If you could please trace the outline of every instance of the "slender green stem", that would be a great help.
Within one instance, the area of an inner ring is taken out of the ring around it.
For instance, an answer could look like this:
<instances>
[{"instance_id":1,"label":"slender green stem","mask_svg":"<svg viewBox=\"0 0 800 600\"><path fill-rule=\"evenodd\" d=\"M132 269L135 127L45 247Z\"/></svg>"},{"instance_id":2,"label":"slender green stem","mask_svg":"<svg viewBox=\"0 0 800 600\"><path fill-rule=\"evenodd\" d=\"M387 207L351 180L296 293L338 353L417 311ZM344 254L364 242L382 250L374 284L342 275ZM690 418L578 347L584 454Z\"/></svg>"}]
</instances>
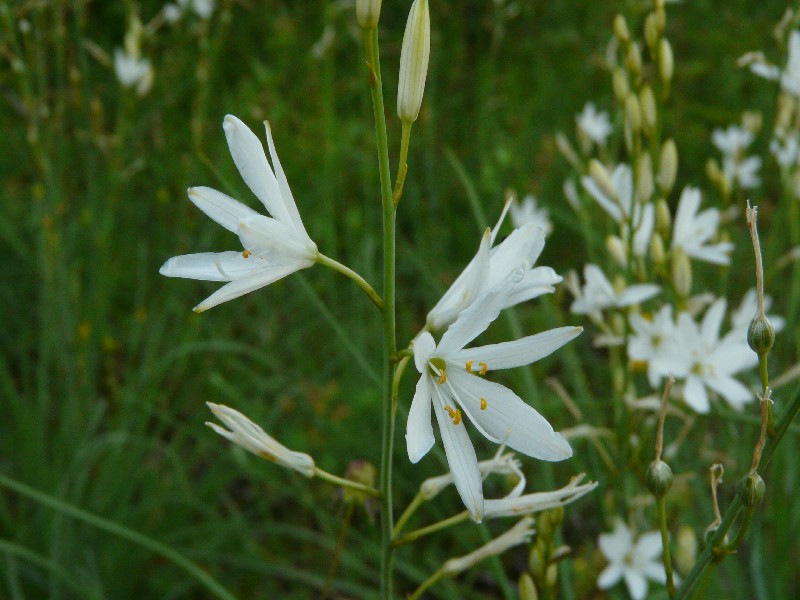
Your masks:
<instances>
[{"instance_id":1,"label":"slender green stem","mask_svg":"<svg viewBox=\"0 0 800 600\"><path fill-rule=\"evenodd\" d=\"M719 526L709 540L707 546L698 558L690 572L686 577L676 595L677 600L684 600L689 598L692 588L698 584L704 572L724 544L725 537L741 511L743 506L741 495L737 494L725 513ZM800 385L795 390L783 415L773 437L767 440L762 457L761 467L759 471L763 472L769 464L776 449L794 419L800 411Z\"/></svg>"},{"instance_id":2,"label":"slender green stem","mask_svg":"<svg viewBox=\"0 0 800 600\"><path fill-rule=\"evenodd\" d=\"M378 308L382 309L384 305L383 300L366 280L357 273L348 267L320 253L317 258L317 263L330 268L353 280L367 295Z\"/></svg>"},{"instance_id":3,"label":"slender green stem","mask_svg":"<svg viewBox=\"0 0 800 600\"><path fill-rule=\"evenodd\" d=\"M394 537L397 537L402 529L410 518L425 501L425 499L421 493L418 493L407 507L398 520L395 525L393 532Z\"/></svg>"},{"instance_id":4,"label":"slender green stem","mask_svg":"<svg viewBox=\"0 0 800 600\"><path fill-rule=\"evenodd\" d=\"M425 591L431 586L437 582L442 579L445 574L444 570L441 568L435 572L416 589L412 594L408 596L408 600L418 600Z\"/></svg>"},{"instance_id":5,"label":"slender green stem","mask_svg":"<svg viewBox=\"0 0 800 600\"><path fill-rule=\"evenodd\" d=\"M396 208L402 197L404 185L408 169L407 160L411 128L412 128L413 122L402 121L402 135L398 171L393 194L393 203Z\"/></svg>"},{"instance_id":6,"label":"slender green stem","mask_svg":"<svg viewBox=\"0 0 800 600\"><path fill-rule=\"evenodd\" d=\"M395 369L393 379L392 405L393 413L394 411L396 414L400 383L407 365L410 360L410 356L404 356L397 365Z\"/></svg>"},{"instance_id":7,"label":"slender green stem","mask_svg":"<svg viewBox=\"0 0 800 600\"><path fill-rule=\"evenodd\" d=\"M338 486L347 488L364 493L373 497L380 498L382 494L378 490L360 483L354 481L339 477L314 466L314 476Z\"/></svg>"},{"instance_id":8,"label":"slender green stem","mask_svg":"<svg viewBox=\"0 0 800 600\"><path fill-rule=\"evenodd\" d=\"M392 358L396 350L395 293L395 208L392 198L391 181L379 55L378 35L376 27L362 30L366 55L376 137L377 153L379 167L383 222L383 331L384 335L382 432L380 486L382 502L381 521L381 597L385 600L392 599L393 518L392 509L392 460L395 422L395 413L392 406L394 386L392 368Z\"/></svg>"},{"instance_id":9,"label":"slender green stem","mask_svg":"<svg viewBox=\"0 0 800 600\"><path fill-rule=\"evenodd\" d=\"M393 541L393 546L400 546L415 541L420 538L436 532L451 526L469 520L469 515L468 511L464 511L453 516L425 527L414 530L407 534Z\"/></svg>"},{"instance_id":10,"label":"slender green stem","mask_svg":"<svg viewBox=\"0 0 800 600\"><path fill-rule=\"evenodd\" d=\"M662 557L667 578L667 588L670 598L674 598L676 591L673 573L668 535L666 518L665 497L663 496L657 499L657 507L660 531L661 531L662 545L663 550Z\"/></svg>"},{"instance_id":11,"label":"slender green stem","mask_svg":"<svg viewBox=\"0 0 800 600\"><path fill-rule=\"evenodd\" d=\"M733 539L729 543L724 546L723 550L726 552L733 552L738 548L749 529L755 511L751 508L745 508L744 514L739 529Z\"/></svg>"},{"instance_id":12,"label":"slender green stem","mask_svg":"<svg viewBox=\"0 0 800 600\"><path fill-rule=\"evenodd\" d=\"M5 487L40 504L140 546L169 560L186 571L215 596L227 600L235 600L235 596L223 587L199 566L175 550L153 539L119 524L88 512L54 497L37 490L4 475L0 474L0 486Z\"/></svg>"}]
</instances>

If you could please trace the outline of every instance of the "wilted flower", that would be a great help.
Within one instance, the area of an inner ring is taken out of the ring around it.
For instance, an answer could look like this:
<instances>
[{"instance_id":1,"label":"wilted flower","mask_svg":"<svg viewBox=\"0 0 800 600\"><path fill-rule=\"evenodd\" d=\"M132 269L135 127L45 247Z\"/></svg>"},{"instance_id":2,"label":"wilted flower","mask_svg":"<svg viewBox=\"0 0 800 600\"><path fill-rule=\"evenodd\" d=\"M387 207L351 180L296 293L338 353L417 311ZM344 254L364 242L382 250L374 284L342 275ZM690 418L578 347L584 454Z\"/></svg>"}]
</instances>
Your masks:
<instances>
[{"instance_id":1,"label":"wilted flower","mask_svg":"<svg viewBox=\"0 0 800 600\"><path fill-rule=\"evenodd\" d=\"M486 292L461 313L437 344L428 331L423 331L413 343L414 361L420 376L408 417L406 437L408 454L411 462L416 463L429 451L435 441L431 420L431 406L436 416L449 465L459 494L474 520L479 521L483 518L483 498L481 477L475 452L465 426L465 415L490 441L505 444L523 454L544 460L558 461L571 457L572 450L564 438L555 432L546 419L506 387L483 379L488 371L525 365L545 357L581 333L581 327L561 327L514 341L473 348L464 348L494 321L524 274L518 268L503 281Z\"/></svg>"},{"instance_id":2,"label":"wilted flower","mask_svg":"<svg viewBox=\"0 0 800 600\"><path fill-rule=\"evenodd\" d=\"M482 479L492 474L507 475L516 475L517 483L507 497L518 497L526 485L526 479L520 467L520 463L512 452L500 454L491 459L480 461L478 466ZM425 500L430 500L437 496L443 489L455 482L451 471L442 475L426 479L420 486L420 493Z\"/></svg>"},{"instance_id":3,"label":"wilted flower","mask_svg":"<svg viewBox=\"0 0 800 600\"><path fill-rule=\"evenodd\" d=\"M217 418L225 424L230 430L225 429L214 423L209 422L205 423L216 432L248 451L256 455L298 472L307 477L312 478L315 472L315 465L312 457L306 454L289 450L266 433L257 425L241 413L227 406L207 402L207 404Z\"/></svg>"},{"instance_id":4,"label":"wilted flower","mask_svg":"<svg viewBox=\"0 0 800 600\"><path fill-rule=\"evenodd\" d=\"M499 499L485 499L484 504L484 518L488 519L503 517L518 516L546 510L571 503L582 497L597 487L597 481L579 485L584 475L573 477L568 485L555 491L533 493L517 496L510 496Z\"/></svg>"},{"instance_id":5,"label":"wilted flower","mask_svg":"<svg viewBox=\"0 0 800 600\"><path fill-rule=\"evenodd\" d=\"M657 295L660 291L660 287L655 284L635 284L616 291L612 285L597 265L587 263L584 268L585 283L582 289L577 291L576 297L571 306L571 312L578 314L588 314L597 316L602 311L608 308L621 308L643 302Z\"/></svg>"},{"instance_id":6,"label":"wilted flower","mask_svg":"<svg viewBox=\"0 0 800 600\"><path fill-rule=\"evenodd\" d=\"M449 559L442 567L442 573L449 575L454 575L461 572L490 557L501 554L510 548L529 541L534 532L532 526L534 521L530 516L522 519L509 530L471 553L461 557Z\"/></svg>"},{"instance_id":7,"label":"wilted flower","mask_svg":"<svg viewBox=\"0 0 800 600\"><path fill-rule=\"evenodd\" d=\"M312 266L319 255L317 248L305 230L276 151L269 126L266 127L268 145L275 172L270 167L260 141L244 123L232 115L227 115L223 124L232 157L244 181L264 205L272 217L262 215L236 200L212 188L198 187L188 189L189 199L211 218L230 231L238 235L244 248L243 252L233 251L214 253L210 252L177 256L166 261L160 270L161 275L203 280L229 282L193 309L200 312L270 284L298 270Z\"/></svg>"},{"instance_id":8,"label":"wilted flower","mask_svg":"<svg viewBox=\"0 0 800 600\"><path fill-rule=\"evenodd\" d=\"M612 533L600 535L598 541L600 549L610 563L598 577L598 586L602 589L608 589L623 578L633 600L643 600L647 594L649 578L662 584L666 582L666 575L660 557L663 550L660 531L651 531L643 534L635 541L632 533L621 520L617 519Z\"/></svg>"},{"instance_id":9,"label":"wilted flower","mask_svg":"<svg viewBox=\"0 0 800 600\"><path fill-rule=\"evenodd\" d=\"M716 264L728 264L730 260L730 253L733 249L733 244L729 242L722 242L714 244L706 245L709 240L715 236L720 219L719 209L709 208L698 214L701 198L700 192L697 188L685 187L681 195L674 223L672 245L673 249L681 246L688 257Z\"/></svg>"}]
</instances>

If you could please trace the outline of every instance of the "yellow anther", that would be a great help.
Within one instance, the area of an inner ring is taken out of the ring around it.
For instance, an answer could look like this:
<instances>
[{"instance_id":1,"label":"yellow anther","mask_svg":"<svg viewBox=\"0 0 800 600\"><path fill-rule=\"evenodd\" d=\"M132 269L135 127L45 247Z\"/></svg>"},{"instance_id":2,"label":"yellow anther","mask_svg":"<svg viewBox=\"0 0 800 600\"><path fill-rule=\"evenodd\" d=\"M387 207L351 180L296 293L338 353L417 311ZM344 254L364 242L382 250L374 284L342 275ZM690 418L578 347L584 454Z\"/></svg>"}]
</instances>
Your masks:
<instances>
[{"instance_id":1,"label":"yellow anther","mask_svg":"<svg viewBox=\"0 0 800 600\"><path fill-rule=\"evenodd\" d=\"M488 403L486 399L484 398L480 398L480 409L482 410L486 410Z\"/></svg>"},{"instance_id":2,"label":"yellow anther","mask_svg":"<svg viewBox=\"0 0 800 600\"><path fill-rule=\"evenodd\" d=\"M438 381L437 382L438 384L442 384L446 382L447 381L446 372L445 370L441 370L441 375Z\"/></svg>"},{"instance_id":3,"label":"yellow anther","mask_svg":"<svg viewBox=\"0 0 800 600\"><path fill-rule=\"evenodd\" d=\"M473 360L469 360L468 362L467 360L465 367L466 371L471 372L472 370L473 363L474 361Z\"/></svg>"},{"instance_id":4,"label":"yellow anther","mask_svg":"<svg viewBox=\"0 0 800 600\"><path fill-rule=\"evenodd\" d=\"M242 252L243 259L244 258L249 258L251 255L251 251L246 249Z\"/></svg>"},{"instance_id":5,"label":"yellow anther","mask_svg":"<svg viewBox=\"0 0 800 600\"><path fill-rule=\"evenodd\" d=\"M453 416L453 424L456 425L460 424L460 423L462 419L462 414L460 410L456 408L455 412L455 416Z\"/></svg>"},{"instance_id":6,"label":"yellow anther","mask_svg":"<svg viewBox=\"0 0 800 600\"><path fill-rule=\"evenodd\" d=\"M483 362L479 362L480 368L479 374L482 376L486 375L487 371L488 371L488 367L487 363Z\"/></svg>"},{"instance_id":7,"label":"yellow anther","mask_svg":"<svg viewBox=\"0 0 800 600\"><path fill-rule=\"evenodd\" d=\"M444 410L447 412L451 419L455 419L457 410L448 405L445 405Z\"/></svg>"}]
</instances>

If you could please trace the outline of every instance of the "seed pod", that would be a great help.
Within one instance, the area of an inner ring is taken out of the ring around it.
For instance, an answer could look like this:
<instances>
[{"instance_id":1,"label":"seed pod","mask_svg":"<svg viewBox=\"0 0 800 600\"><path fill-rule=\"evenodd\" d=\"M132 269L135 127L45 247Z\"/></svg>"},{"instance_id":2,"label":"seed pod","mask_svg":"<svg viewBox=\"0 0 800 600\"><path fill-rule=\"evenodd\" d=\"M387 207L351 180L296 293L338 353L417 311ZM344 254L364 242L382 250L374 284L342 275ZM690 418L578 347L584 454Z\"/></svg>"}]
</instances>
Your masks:
<instances>
[{"instance_id":1,"label":"seed pod","mask_svg":"<svg viewBox=\"0 0 800 600\"><path fill-rule=\"evenodd\" d=\"M661 498L666 495L672 484L673 480L673 474L668 464L660 460L654 460L650 464L646 474L646 484L650 492L657 498Z\"/></svg>"},{"instance_id":2,"label":"seed pod","mask_svg":"<svg viewBox=\"0 0 800 600\"><path fill-rule=\"evenodd\" d=\"M775 339L775 334L773 326L765 316L761 315L757 315L751 322L748 328L747 337L748 344L752 350L759 354L767 353L772 349Z\"/></svg>"},{"instance_id":3,"label":"seed pod","mask_svg":"<svg viewBox=\"0 0 800 600\"><path fill-rule=\"evenodd\" d=\"M737 485L737 491L741 498L744 505L749 508L756 508L762 501L766 491L765 483L758 473L752 473L739 481Z\"/></svg>"}]
</instances>

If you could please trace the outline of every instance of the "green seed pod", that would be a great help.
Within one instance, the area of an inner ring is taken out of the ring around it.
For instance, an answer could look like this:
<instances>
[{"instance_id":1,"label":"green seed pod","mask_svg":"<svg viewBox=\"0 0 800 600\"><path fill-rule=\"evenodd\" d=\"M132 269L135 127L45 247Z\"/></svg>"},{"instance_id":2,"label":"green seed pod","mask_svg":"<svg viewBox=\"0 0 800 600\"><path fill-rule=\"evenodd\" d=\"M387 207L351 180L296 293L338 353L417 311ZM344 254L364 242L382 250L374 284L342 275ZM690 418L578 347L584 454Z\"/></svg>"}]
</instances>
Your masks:
<instances>
[{"instance_id":1,"label":"green seed pod","mask_svg":"<svg viewBox=\"0 0 800 600\"><path fill-rule=\"evenodd\" d=\"M774 328L766 317L758 315L752 320L748 328L747 339L750 348L758 354L768 353L772 349L775 338Z\"/></svg>"},{"instance_id":2,"label":"green seed pod","mask_svg":"<svg viewBox=\"0 0 800 600\"><path fill-rule=\"evenodd\" d=\"M660 460L654 460L649 466L646 475L646 484L650 492L657 498L661 498L666 495L672 484L673 480L673 475L671 469L668 464Z\"/></svg>"},{"instance_id":3,"label":"green seed pod","mask_svg":"<svg viewBox=\"0 0 800 600\"><path fill-rule=\"evenodd\" d=\"M737 490L745 507L754 508L758 506L762 501L766 491L766 487L762 478L756 473L752 473L739 481L737 486Z\"/></svg>"}]
</instances>

